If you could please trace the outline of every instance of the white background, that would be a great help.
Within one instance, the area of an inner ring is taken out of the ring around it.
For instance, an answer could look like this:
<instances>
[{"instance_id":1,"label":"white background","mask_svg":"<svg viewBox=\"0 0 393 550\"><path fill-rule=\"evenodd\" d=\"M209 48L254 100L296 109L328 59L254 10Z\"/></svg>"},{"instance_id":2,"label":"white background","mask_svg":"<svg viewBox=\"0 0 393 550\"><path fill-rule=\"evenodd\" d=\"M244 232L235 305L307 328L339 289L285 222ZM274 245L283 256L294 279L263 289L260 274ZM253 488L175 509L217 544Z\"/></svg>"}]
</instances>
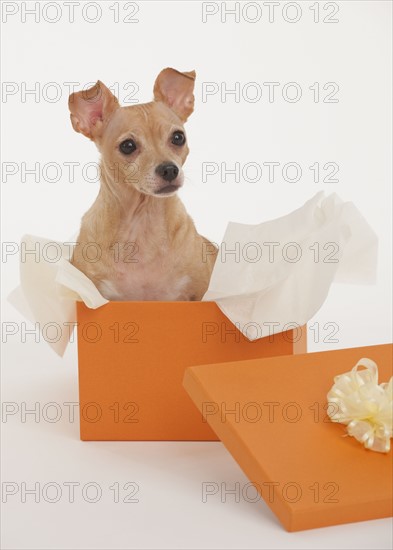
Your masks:
<instances>
[{"instance_id":1,"label":"white background","mask_svg":"<svg viewBox=\"0 0 393 550\"><path fill-rule=\"evenodd\" d=\"M22 22L23 3L10 2L19 9L3 26L3 80L14 95L3 95L3 162L16 162L18 174L2 178L2 241L18 243L24 232L65 241L78 230L80 219L95 198L99 184L84 181L80 167L99 158L93 144L73 131L69 120L66 82L85 84L100 79L109 86L118 82L121 102L125 100L127 82L136 82L140 88L135 97L141 102L150 101L154 78L164 66L197 71L196 106L187 128L191 152L186 165L187 182L180 195L202 234L219 243L229 220L253 224L285 214L298 207L318 191L337 192L341 198L354 202L379 236L378 283L374 286L333 285L328 298L310 324L319 323L320 337L309 334L309 351L378 344L391 341L391 171L391 2L339 1L338 23L321 22L333 9L320 1L320 22L315 24L310 2L298 2L302 15L296 24L284 20L294 17L294 11L285 12L286 1L276 8L273 23L264 4L259 22L246 22L256 14L251 8L237 24L231 15L222 23L219 13L203 22L200 2L140 2L135 24L121 21L131 11L124 3L101 2L102 17L95 24L82 19L83 1L75 8L75 23L68 23L68 9L59 3L59 22L45 22L56 13L41 3L39 23L30 15ZM285 532L264 503L236 502L231 494L223 504L218 493L202 503L202 482L247 483L245 476L221 443L80 443L77 419L70 422L65 402L78 402L76 344L71 344L62 360L43 342L36 343L32 335L23 342L20 331L3 346L3 400L32 408L38 402L41 410L37 423L30 414L24 423L20 412L3 419L2 480L22 484L57 482L64 490L58 503L22 501L20 491L3 505L2 547L12 549L241 548L337 548L391 548L390 521L381 520L292 534ZM297 162L304 172L299 183L284 182L280 172L271 184L265 170L259 183L220 181L220 173L202 183L202 162L246 163ZM255 104L243 98L212 96L202 102L202 82L226 83L228 88L257 81L264 92ZM339 166L338 183L314 183L308 166L336 162ZM314 102L310 86L318 82L321 88L329 81L339 84L338 103ZM18 255L13 255L3 263L3 298L18 284ZM137 482L139 503L115 503L111 485ZM90 481L102 486L102 499L95 504L84 501L80 488ZM287 82L297 82L303 95L296 104L284 100L281 91ZM52 401L61 405L63 417L58 423L48 423L43 407ZM59 164L62 170L59 182L45 182L42 173L51 161ZM25 322L16 311L3 300L3 322ZM28 175L23 183L22 162L29 168L39 162L40 182ZM334 322L339 328L335 342L328 342L324 324ZM64 482L79 482L74 503L70 503ZM74 183L69 180L65 162L79 162ZM266 82L279 82L273 103L268 101ZM44 85L58 82L59 100L53 101L55 90ZM118 3L120 22L114 23L115 10L109 8ZM37 85L38 97L22 94ZM84 13L91 19L95 16L94 6Z\"/></svg>"}]
</instances>

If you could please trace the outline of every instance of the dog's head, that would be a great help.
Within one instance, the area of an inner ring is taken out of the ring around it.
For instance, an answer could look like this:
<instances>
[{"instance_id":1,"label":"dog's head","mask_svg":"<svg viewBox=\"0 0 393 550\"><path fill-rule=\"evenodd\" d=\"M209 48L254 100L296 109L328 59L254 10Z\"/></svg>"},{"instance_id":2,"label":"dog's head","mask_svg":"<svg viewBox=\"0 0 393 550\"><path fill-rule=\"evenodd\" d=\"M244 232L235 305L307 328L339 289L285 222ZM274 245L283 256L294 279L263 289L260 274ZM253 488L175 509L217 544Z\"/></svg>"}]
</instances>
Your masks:
<instances>
[{"instance_id":1,"label":"dog's head","mask_svg":"<svg viewBox=\"0 0 393 550\"><path fill-rule=\"evenodd\" d=\"M174 194L183 183L184 178L182 168L189 151L183 125L193 111L194 101L193 93L195 77L195 71L182 73L168 67L158 75L154 87L154 102L121 108L116 98L106 86L99 81L90 89L74 93L68 98L73 128L95 142L102 156L102 168L110 178L114 185L134 187L141 193L158 197L167 197Z\"/></svg>"}]
</instances>

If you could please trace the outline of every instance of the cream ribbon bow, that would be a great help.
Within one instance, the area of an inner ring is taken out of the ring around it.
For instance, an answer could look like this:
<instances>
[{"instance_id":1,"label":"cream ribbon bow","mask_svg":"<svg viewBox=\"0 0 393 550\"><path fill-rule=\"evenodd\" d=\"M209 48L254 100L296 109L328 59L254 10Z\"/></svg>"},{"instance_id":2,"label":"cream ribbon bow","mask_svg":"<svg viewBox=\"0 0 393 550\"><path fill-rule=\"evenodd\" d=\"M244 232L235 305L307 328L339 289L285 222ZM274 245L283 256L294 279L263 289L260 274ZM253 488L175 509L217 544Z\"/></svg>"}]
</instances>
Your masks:
<instances>
[{"instance_id":1,"label":"cream ribbon bow","mask_svg":"<svg viewBox=\"0 0 393 550\"><path fill-rule=\"evenodd\" d=\"M335 377L333 386L327 395L329 405L327 411L330 418L333 422L338 422L347 425L347 431L349 435L354 437L368 449L380 452L388 452L390 448L390 438L392 438L392 423L393 411L392 407L393 377L386 383L378 384L378 368L375 362L367 358L362 358L351 371ZM359 370L362 365L365 369Z\"/></svg>"}]
</instances>

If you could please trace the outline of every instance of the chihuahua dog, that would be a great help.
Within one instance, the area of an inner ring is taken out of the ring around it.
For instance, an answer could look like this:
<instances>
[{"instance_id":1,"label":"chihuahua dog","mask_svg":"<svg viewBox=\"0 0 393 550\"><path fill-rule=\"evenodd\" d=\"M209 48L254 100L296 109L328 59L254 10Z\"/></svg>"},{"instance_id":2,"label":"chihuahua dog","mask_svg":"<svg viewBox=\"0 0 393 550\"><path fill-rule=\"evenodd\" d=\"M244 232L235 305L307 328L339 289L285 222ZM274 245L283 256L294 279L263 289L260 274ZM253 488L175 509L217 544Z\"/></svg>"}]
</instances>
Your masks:
<instances>
[{"instance_id":1,"label":"chihuahua dog","mask_svg":"<svg viewBox=\"0 0 393 550\"><path fill-rule=\"evenodd\" d=\"M207 289L218 249L198 233L177 194L184 181L182 168L189 151L183 125L193 111L195 71L181 73L169 67L160 72L155 82L153 102L121 108L116 98L106 86L99 81L89 90L73 93L69 99L72 127L93 141L101 154L101 179L99 193L93 205L83 217L80 232L71 263L90 278L104 297L111 300L201 300Z\"/></svg>"}]
</instances>

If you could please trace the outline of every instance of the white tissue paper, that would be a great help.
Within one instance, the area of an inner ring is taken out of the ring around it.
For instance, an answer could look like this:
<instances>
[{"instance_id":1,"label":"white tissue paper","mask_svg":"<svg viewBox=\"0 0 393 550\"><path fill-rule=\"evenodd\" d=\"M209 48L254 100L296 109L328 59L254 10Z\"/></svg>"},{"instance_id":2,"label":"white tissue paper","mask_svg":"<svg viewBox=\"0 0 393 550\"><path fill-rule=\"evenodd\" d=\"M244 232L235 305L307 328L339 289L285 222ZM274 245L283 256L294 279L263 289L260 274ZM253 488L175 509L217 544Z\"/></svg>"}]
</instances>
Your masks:
<instances>
[{"instance_id":1,"label":"white tissue paper","mask_svg":"<svg viewBox=\"0 0 393 550\"><path fill-rule=\"evenodd\" d=\"M343 202L335 193L324 198L324 192L319 192L302 207L283 217L255 225L229 223L221 245L208 290L202 300L215 300L223 313L252 341L263 331L257 329L268 326L272 334L290 329L289 325L302 326L315 315L325 300L332 281L367 284L375 282L377 259L377 237L352 202Z\"/></svg>"},{"instance_id":2,"label":"white tissue paper","mask_svg":"<svg viewBox=\"0 0 393 550\"><path fill-rule=\"evenodd\" d=\"M262 330L250 330L250 326L261 327L269 325L271 331L276 333L289 329L288 325L302 326L317 312L325 300L332 281L356 283L375 283L377 256L377 237L352 202L344 202L335 194L325 197L321 191L302 207L283 217L256 225L229 223L220 248L209 287L202 301L215 301L226 316L251 340L262 337ZM60 256L57 262L49 261L44 254L38 262L33 254L27 254L20 266L21 285L8 297L12 304L27 318L39 324L41 331L49 324L66 328L76 323L75 300L82 300L87 307L95 309L108 302L89 279L71 264L72 246L68 243L55 243ZM46 339L59 355L63 355L72 332L62 329L59 338ZM32 250L38 243L41 250L52 241L27 235L22 240L28 250Z\"/></svg>"},{"instance_id":3,"label":"white tissue paper","mask_svg":"<svg viewBox=\"0 0 393 550\"><path fill-rule=\"evenodd\" d=\"M29 251L36 251L37 254L28 253L23 255L23 259L20 263L20 285L10 295L8 299L21 314L34 323L38 323L38 327L44 338L60 356L63 356L76 323L76 301L82 301L90 308L95 309L109 302L101 294L89 278L70 263L73 250L73 243L63 243L26 234L22 239L20 248Z\"/></svg>"}]
</instances>

